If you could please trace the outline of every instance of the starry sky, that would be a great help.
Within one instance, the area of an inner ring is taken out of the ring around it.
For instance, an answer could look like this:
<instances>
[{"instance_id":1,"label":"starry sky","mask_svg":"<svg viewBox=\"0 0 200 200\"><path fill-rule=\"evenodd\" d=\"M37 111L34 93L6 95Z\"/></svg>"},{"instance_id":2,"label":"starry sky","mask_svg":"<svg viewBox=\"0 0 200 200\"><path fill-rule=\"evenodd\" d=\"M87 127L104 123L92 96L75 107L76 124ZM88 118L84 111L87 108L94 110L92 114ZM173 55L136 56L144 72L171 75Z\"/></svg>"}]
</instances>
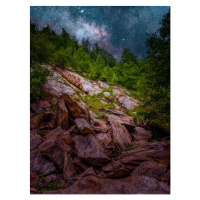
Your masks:
<instances>
[{"instance_id":1,"label":"starry sky","mask_svg":"<svg viewBox=\"0 0 200 200\"><path fill-rule=\"evenodd\" d=\"M114 56L119 61L124 48L127 48L139 58L146 53L145 41L146 37L146 33L153 33L160 27L159 23L161 20L163 15L167 13L170 7L164 6L112 6L113 7L105 6L66 6L62 7L56 6L30 6L30 16L31 22L37 23L39 30L48 25L58 34L60 34L62 29L63 28L72 35L75 36L80 43L83 38L87 39L88 38L91 44L98 43L101 48L103 48Z\"/></svg>"}]
</instances>

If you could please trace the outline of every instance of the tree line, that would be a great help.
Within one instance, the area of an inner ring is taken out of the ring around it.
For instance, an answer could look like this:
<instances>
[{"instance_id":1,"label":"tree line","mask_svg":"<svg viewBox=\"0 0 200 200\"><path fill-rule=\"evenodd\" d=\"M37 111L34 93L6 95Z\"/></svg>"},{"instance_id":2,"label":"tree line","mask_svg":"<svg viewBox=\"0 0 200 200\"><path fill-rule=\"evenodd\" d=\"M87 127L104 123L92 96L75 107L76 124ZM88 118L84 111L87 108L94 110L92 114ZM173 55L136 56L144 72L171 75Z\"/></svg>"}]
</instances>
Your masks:
<instances>
[{"instance_id":1,"label":"tree line","mask_svg":"<svg viewBox=\"0 0 200 200\"><path fill-rule=\"evenodd\" d=\"M90 79L104 81L110 84L118 85L129 90L133 96L140 100L141 104L137 109L137 117L150 120L153 125L160 128L161 132L169 134L170 128L170 9L167 14L164 15L159 28L155 33L149 34L146 43L147 50L146 54L142 59L138 59L129 49L124 49L120 60L118 63L112 54L106 51L97 44L91 45L88 39L83 39L81 44L79 45L75 37L66 32L66 30L62 29L62 33L59 35L54 32L49 26L45 27L41 30L38 30L36 24L32 23L30 25L30 56L31 72L30 89L31 101L35 100L41 95L40 86L47 81L47 77L51 75L49 71L40 67L40 63L46 63L53 64L61 68L71 67L78 73Z\"/></svg>"}]
</instances>

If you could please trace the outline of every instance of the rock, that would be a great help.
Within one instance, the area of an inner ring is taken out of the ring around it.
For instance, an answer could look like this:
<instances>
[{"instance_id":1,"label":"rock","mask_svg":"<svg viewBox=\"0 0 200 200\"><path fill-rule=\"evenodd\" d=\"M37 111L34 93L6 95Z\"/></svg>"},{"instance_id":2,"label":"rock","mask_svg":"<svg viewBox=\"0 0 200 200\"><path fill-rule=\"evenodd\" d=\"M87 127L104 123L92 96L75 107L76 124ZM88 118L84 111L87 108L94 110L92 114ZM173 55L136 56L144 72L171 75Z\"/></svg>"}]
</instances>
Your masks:
<instances>
[{"instance_id":1,"label":"rock","mask_svg":"<svg viewBox=\"0 0 200 200\"><path fill-rule=\"evenodd\" d=\"M41 136L37 134L37 130L31 130L30 133L30 150L32 150L38 147L42 142L42 137Z\"/></svg>"},{"instance_id":2,"label":"rock","mask_svg":"<svg viewBox=\"0 0 200 200\"><path fill-rule=\"evenodd\" d=\"M94 123L92 127L93 127L93 128L96 132L100 132L104 133L108 132L110 128L108 127L105 121L97 119L94 119Z\"/></svg>"},{"instance_id":3,"label":"rock","mask_svg":"<svg viewBox=\"0 0 200 200\"><path fill-rule=\"evenodd\" d=\"M42 123L43 119L43 116L41 115L37 115L30 118L30 129L35 129L39 127Z\"/></svg>"},{"instance_id":4,"label":"rock","mask_svg":"<svg viewBox=\"0 0 200 200\"><path fill-rule=\"evenodd\" d=\"M107 147L108 145L112 140L110 133L100 133L96 135L96 136L100 142L103 146Z\"/></svg>"},{"instance_id":5,"label":"rock","mask_svg":"<svg viewBox=\"0 0 200 200\"><path fill-rule=\"evenodd\" d=\"M107 114L105 114L106 118L107 116L108 121L114 121L119 123L119 124L131 126L133 127L137 125L136 124L133 117L130 116L125 114L119 115L115 116L117 115Z\"/></svg>"},{"instance_id":6,"label":"rock","mask_svg":"<svg viewBox=\"0 0 200 200\"><path fill-rule=\"evenodd\" d=\"M170 192L170 187L167 185L154 179L148 177L142 176L131 177L127 177L123 179L103 179L92 175L88 175L90 176L84 177L79 181L74 182L74 184L66 189L59 191L63 194L169 194Z\"/></svg>"},{"instance_id":7,"label":"rock","mask_svg":"<svg viewBox=\"0 0 200 200\"><path fill-rule=\"evenodd\" d=\"M33 186L37 184L39 178L36 173L32 172L30 172L30 185Z\"/></svg>"},{"instance_id":8,"label":"rock","mask_svg":"<svg viewBox=\"0 0 200 200\"><path fill-rule=\"evenodd\" d=\"M75 122L77 126L77 127L81 133L82 135L93 134L95 133L93 129L87 122L84 118L78 118L74 120L76 121Z\"/></svg>"},{"instance_id":9,"label":"rock","mask_svg":"<svg viewBox=\"0 0 200 200\"><path fill-rule=\"evenodd\" d=\"M90 122L90 115L88 111L85 106L84 106L80 103L77 102L71 98L70 97L69 95L64 95L60 98L65 100L65 104L68 110L69 116L73 118L74 119L80 118L84 118L89 124Z\"/></svg>"},{"instance_id":10,"label":"rock","mask_svg":"<svg viewBox=\"0 0 200 200\"><path fill-rule=\"evenodd\" d=\"M115 109L121 111L122 109L120 106L114 103L114 105Z\"/></svg>"},{"instance_id":11,"label":"rock","mask_svg":"<svg viewBox=\"0 0 200 200\"><path fill-rule=\"evenodd\" d=\"M141 127L135 127L134 130L135 131L131 134L133 135L135 140L139 140L148 141L152 136L153 135L152 132L145 129Z\"/></svg>"},{"instance_id":12,"label":"rock","mask_svg":"<svg viewBox=\"0 0 200 200\"><path fill-rule=\"evenodd\" d=\"M89 111L90 116L92 120L95 120L97 117L97 115L91 111Z\"/></svg>"},{"instance_id":13,"label":"rock","mask_svg":"<svg viewBox=\"0 0 200 200\"><path fill-rule=\"evenodd\" d=\"M144 162L137 167L131 174L131 176L142 176L142 175L150 177L156 179L160 181L164 178L165 174L167 171L167 165L165 165L155 162L149 161L145 161L147 162Z\"/></svg>"},{"instance_id":14,"label":"rock","mask_svg":"<svg viewBox=\"0 0 200 200\"><path fill-rule=\"evenodd\" d=\"M108 156L104 152L104 150L98 139L93 135L89 135L85 136L78 135L74 137L73 140L75 143L75 147L78 153L78 156L93 166L103 166L110 162L110 160Z\"/></svg>"},{"instance_id":15,"label":"rock","mask_svg":"<svg viewBox=\"0 0 200 200\"><path fill-rule=\"evenodd\" d=\"M101 88L105 88L108 89L109 87L110 86L105 83L100 81L96 82L99 84Z\"/></svg>"},{"instance_id":16,"label":"rock","mask_svg":"<svg viewBox=\"0 0 200 200\"><path fill-rule=\"evenodd\" d=\"M55 171L56 169L53 163L47 160L39 153L35 152L31 152L30 159L30 170L31 172L40 173L44 173L42 174L47 175Z\"/></svg>"},{"instance_id":17,"label":"rock","mask_svg":"<svg viewBox=\"0 0 200 200\"><path fill-rule=\"evenodd\" d=\"M115 117L111 116L110 115L108 119L111 125L113 133L113 143L114 141L115 145L118 145L120 149L121 150L125 150L125 148L130 146L131 144L131 137L128 131L125 126L120 123L116 120L115 119L116 115Z\"/></svg>"},{"instance_id":18,"label":"rock","mask_svg":"<svg viewBox=\"0 0 200 200\"><path fill-rule=\"evenodd\" d=\"M65 134L64 132L60 139L63 141L65 141L63 142L67 145L69 145L73 143L72 137L70 132L66 131Z\"/></svg>"},{"instance_id":19,"label":"rock","mask_svg":"<svg viewBox=\"0 0 200 200\"><path fill-rule=\"evenodd\" d=\"M59 69L61 68L56 68L56 70L60 72L69 82L76 86L83 91L89 94L90 95L97 94L101 92L102 92L102 90L99 86L98 84L94 83L92 83L83 77L78 74L74 72L69 71L65 69L66 70Z\"/></svg>"},{"instance_id":20,"label":"rock","mask_svg":"<svg viewBox=\"0 0 200 200\"><path fill-rule=\"evenodd\" d=\"M118 100L122 105L124 107L128 109L129 110L133 110L137 105L138 107L138 102L132 98L126 95L122 96L121 95L118 99Z\"/></svg>"},{"instance_id":21,"label":"rock","mask_svg":"<svg viewBox=\"0 0 200 200\"><path fill-rule=\"evenodd\" d=\"M110 96L110 92L104 92L104 94L103 92L104 96L109 97Z\"/></svg>"},{"instance_id":22,"label":"rock","mask_svg":"<svg viewBox=\"0 0 200 200\"><path fill-rule=\"evenodd\" d=\"M68 127L68 111L65 105L65 101L63 99L59 99L57 103L57 104L54 114L54 128L55 128L59 126L63 128L63 129L67 129Z\"/></svg>"},{"instance_id":23,"label":"rock","mask_svg":"<svg viewBox=\"0 0 200 200\"><path fill-rule=\"evenodd\" d=\"M116 97L118 99L120 97L121 93L120 91L114 88L112 92Z\"/></svg>"},{"instance_id":24,"label":"rock","mask_svg":"<svg viewBox=\"0 0 200 200\"><path fill-rule=\"evenodd\" d=\"M70 156L69 152L68 154L66 150L65 152L64 161L63 174L65 179L69 178L74 176L76 172L75 171L71 156Z\"/></svg>"},{"instance_id":25,"label":"rock","mask_svg":"<svg viewBox=\"0 0 200 200\"><path fill-rule=\"evenodd\" d=\"M56 103L59 98L64 94L68 94L69 96L73 96L75 93L75 91L70 87L65 84L62 83L57 81L58 80L48 80L48 82L41 86L41 88L44 92L43 95L43 97L52 103Z\"/></svg>"},{"instance_id":26,"label":"rock","mask_svg":"<svg viewBox=\"0 0 200 200\"><path fill-rule=\"evenodd\" d=\"M120 156L121 157L120 161L125 164L132 163L130 162L137 161L142 161L140 162L149 161L153 161L161 164L168 165L170 164L170 141L161 142L155 141L157 142L148 143L150 144L140 146L135 149L129 151L123 152L122 153Z\"/></svg>"},{"instance_id":27,"label":"rock","mask_svg":"<svg viewBox=\"0 0 200 200\"><path fill-rule=\"evenodd\" d=\"M118 160L113 162L112 162L107 165L106 166L102 168L102 172L103 170L106 174L106 177L109 178L121 178L126 177L130 175L130 170L126 168L126 166Z\"/></svg>"},{"instance_id":28,"label":"rock","mask_svg":"<svg viewBox=\"0 0 200 200\"><path fill-rule=\"evenodd\" d=\"M93 168L94 167L91 167L86 170L81 174L77 177L76 178L77 180L81 180L82 178L87 176L92 175L96 176L97 175Z\"/></svg>"},{"instance_id":29,"label":"rock","mask_svg":"<svg viewBox=\"0 0 200 200\"><path fill-rule=\"evenodd\" d=\"M73 162L74 166L75 164L77 168L78 167L81 171L84 171L88 169L89 167L89 166L82 162L80 158L76 157L74 157Z\"/></svg>"}]
</instances>

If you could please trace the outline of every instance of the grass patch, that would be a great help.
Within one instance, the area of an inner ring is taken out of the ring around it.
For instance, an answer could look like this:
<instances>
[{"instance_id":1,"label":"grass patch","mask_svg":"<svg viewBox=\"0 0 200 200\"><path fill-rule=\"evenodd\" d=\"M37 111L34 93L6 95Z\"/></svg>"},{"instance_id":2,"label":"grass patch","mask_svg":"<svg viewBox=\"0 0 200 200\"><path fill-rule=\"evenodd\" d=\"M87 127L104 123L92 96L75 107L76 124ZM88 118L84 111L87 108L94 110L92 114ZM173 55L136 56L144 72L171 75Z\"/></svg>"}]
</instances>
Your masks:
<instances>
[{"instance_id":1,"label":"grass patch","mask_svg":"<svg viewBox=\"0 0 200 200\"><path fill-rule=\"evenodd\" d=\"M95 118L99 119L105 119L105 116L104 115L100 115Z\"/></svg>"},{"instance_id":2,"label":"grass patch","mask_svg":"<svg viewBox=\"0 0 200 200\"><path fill-rule=\"evenodd\" d=\"M42 108L38 113L38 115L42 115L46 112L46 108Z\"/></svg>"},{"instance_id":3,"label":"grass patch","mask_svg":"<svg viewBox=\"0 0 200 200\"><path fill-rule=\"evenodd\" d=\"M37 134L43 137L44 135L43 131L38 131Z\"/></svg>"},{"instance_id":4,"label":"grass patch","mask_svg":"<svg viewBox=\"0 0 200 200\"><path fill-rule=\"evenodd\" d=\"M129 151L137 148L139 146L128 146L130 147L126 147L125 150L125 151Z\"/></svg>"}]
</instances>

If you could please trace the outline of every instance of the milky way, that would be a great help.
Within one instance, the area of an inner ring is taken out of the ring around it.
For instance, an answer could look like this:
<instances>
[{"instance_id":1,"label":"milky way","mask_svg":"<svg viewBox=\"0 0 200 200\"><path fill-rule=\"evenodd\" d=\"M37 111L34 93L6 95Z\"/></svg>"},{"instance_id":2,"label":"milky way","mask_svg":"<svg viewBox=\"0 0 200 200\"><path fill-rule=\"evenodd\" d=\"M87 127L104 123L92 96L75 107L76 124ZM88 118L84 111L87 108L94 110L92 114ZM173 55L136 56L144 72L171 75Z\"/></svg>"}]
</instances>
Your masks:
<instances>
[{"instance_id":1,"label":"milky way","mask_svg":"<svg viewBox=\"0 0 200 200\"><path fill-rule=\"evenodd\" d=\"M114 55L114 57L119 60L124 48L130 49L132 53L139 57L145 54L146 50L145 43L146 37L146 33L153 33L160 27L159 22L161 21L162 17L170 8L165 6L163 7L158 6L134 7L133 6L127 7L123 6L123 7L81 6L54 7L46 6L32 6L30 9L30 15L31 21L37 24L39 29L40 29L48 25L60 35L62 28L63 28L72 35L76 37L79 42L84 38L88 38L92 44L97 43L103 48Z\"/></svg>"}]
</instances>

